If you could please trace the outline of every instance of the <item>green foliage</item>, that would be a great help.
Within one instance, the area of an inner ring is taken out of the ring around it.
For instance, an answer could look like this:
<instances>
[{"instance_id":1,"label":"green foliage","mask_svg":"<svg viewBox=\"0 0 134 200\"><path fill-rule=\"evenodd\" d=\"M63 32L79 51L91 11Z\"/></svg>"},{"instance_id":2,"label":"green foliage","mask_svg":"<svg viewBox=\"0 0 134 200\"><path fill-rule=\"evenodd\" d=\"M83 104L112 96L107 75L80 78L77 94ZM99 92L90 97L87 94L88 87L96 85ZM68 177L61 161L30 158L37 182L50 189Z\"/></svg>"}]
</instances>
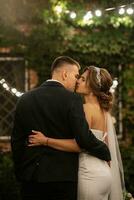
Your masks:
<instances>
[{"instance_id":1,"label":"green foliage","mask_svg":"<svg viewBox=\"0 0 134 200\"><path fill-rule=\"evenodd\" d=\"M134 172L133 168L134 164L134 147L132 146L128 147L123 147L121 148L121 152L123 163L124 168L125 180L126 190L129 191L134 197Z\"/></svg>"},{"instance_id":2,"label":"green foliage","mask_svg":"<svg viewBox=\"0 0 134 200\"><path fill-rule=\"evenodd\" d=\"M126 191L126 192L123 193L123 200L133 200L132 194Z\"/></svg>"},{"instance_id":3,"label":"green foliage","mask_svg":"<svg viewBox=\"0 0 134 200\"><path fill-rule=\"evenodd\" d=\"M45 3L31 3L31 8L33 13L33 17L30 11L30 17L28 21L31 30L30 34L25 34L18 31L16 26L10 26L0 22L0 47L7 46L12 47L12 53L22 53L27 61L27 67L35 69L38 73L40 78L40 83L50 77L50 66L55 57L62 55L68 55L79 61L82 66L94 64L98 66L107 68L113 76L118 76L118 65L123 63L123 97L124 105L123 112L124 124L126 132L132 133L132 127L134 122L132 110L133 110L133 97L130 93L134 84L133 81L133 67L129 68L129 64L134 63L134 42L133 38L134 32L134 24L133 15L131 16L127 15L119 16L116 10L105 13L104 9L110 7L117 7L127 2L123 1L107 1L109 0L101 1L96 1L96 3L91 3L86 0L70 1L63 0L61 1L56 0ZM86 23L83 21L83 17L89 9L93 11L97 8L101 8L104 14L100 17L94 17ZM74 11L78 14L75 19L71 19L69 11ZM58 13L55 11L57 5L62 7L62 12ZM28 9L30 8L30 3L27 3Z\"/></svg>"},{"instance_id":4,"label":"green foliage","mask_svg":"<svg viewBox=\"0 0 134 200\"><path fill-rule=\"evenodd\" d=\"M13 27L9 25L7 25L3 24L0 20L0 47L9 47L14 48L12 47L16 48L19 47L20 44L23 43L24 39L24 35L16 29Z\"/></svg>"},{"instance_id":5,"label":"green foliage","mask_svg":"<svg viewBox=\"0 0 134 200\"><path fill-rule=\"evenodd\" d=\"M134 99L134 87L133 89L134 83L134 65L127 66L127 69L124 70L123 75L124 86L123 87L123 95L124 103L123 110L123 114L125 129L126 129L125 131L129 134L130 134L133 139L134 139L134 128L133 130L134 124L134 113L133 115L134 107L133 101Z\"/></svg>"},{"instance_id":6,"label":"green foliage","mask_svg":"<svg viewBox=\"0 0 134 200\"><path fill-rule=\"evenodd\" d=\"M52 61L52 59L59 55L69 55L75 58L78 58L81 64L86 65L93 63L100 66L109 66L109 68L116 68L120 63L127 64L133 62L134 58L134 54L133 50L134 45L133 36L133 17L127 16L121 19L114 12L105 15L100 18L93 18L93 23L89 24L82 24L82 18L87 9L83 5L83 1L81 1L77 4L73 3L73 1L51 1L49 10L44 9L44 10L40 16L40 24L34 28L31 34L27 40L26 49L25 54L29 62L29 65L41 70L43 74L43 65L44 67L44 73L47 72L41 77L47 77L50 70L50 64ZM75 19L70 19L69 14L65 13L67 9L76 11L78 13L78 17ZM56 13L55 8L56 5L61 5L63 12L59 14Z\"/></svg>"},{"instance_id":7,"label":"green foliage","mask_svg":"<svg viewBox=\"0 0 134 200\"><path fill-rule=\"evenodd\" d=\"M3 200L19 200L19 188L18 184L15 179L14 173L12 160L11 159L11 155L9 154L4 154L0 153L0 199Z\"/></svg>"}]
</instances>

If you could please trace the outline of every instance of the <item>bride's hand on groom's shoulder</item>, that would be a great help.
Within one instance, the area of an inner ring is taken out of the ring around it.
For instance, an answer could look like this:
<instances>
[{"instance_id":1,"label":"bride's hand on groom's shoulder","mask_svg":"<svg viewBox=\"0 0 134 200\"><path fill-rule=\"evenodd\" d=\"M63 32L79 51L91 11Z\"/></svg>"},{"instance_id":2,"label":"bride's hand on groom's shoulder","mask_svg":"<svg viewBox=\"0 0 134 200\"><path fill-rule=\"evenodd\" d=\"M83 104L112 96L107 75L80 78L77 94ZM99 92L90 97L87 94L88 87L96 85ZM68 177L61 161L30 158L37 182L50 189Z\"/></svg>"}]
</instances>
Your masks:
<instances>
[{"instance_id":1,"label":"bride's hand on groom's shoulder","mask_svg":"<svg viewBox=\"0 0 134 200\"><path fill-rule=\"evenodd\" d=\"M47 146L47 143L48 139L42 132L33 130L32 131L28 138L28 145L29 147L36 146L41 146L42 145Z\"/></svg>"}]
</instances>

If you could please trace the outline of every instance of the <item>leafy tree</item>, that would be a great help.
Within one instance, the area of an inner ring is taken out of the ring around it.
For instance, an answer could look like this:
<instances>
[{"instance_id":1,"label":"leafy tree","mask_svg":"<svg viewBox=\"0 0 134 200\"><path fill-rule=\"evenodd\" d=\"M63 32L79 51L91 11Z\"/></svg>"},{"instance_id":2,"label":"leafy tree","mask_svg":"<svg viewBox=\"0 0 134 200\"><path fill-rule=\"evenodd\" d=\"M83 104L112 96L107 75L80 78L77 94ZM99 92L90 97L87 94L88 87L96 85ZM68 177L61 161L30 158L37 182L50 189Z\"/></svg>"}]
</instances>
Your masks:
<instances>
[{"instance_id":1,"label":"leafy tree","mask_svg":"<svg viewBox=\"0 0 134 200\"><path fill-rule=\"evenodd\" d=\"M133 117L132 111L133 105L132 101L133 97L133 73L134 53L134 42L133 38L134 32L134 24L133 15L126 15L119 16L117 9L106 13L105 8L112 7L117 7L127 2L125 1L97 1L94 3L84 0L74 1L60 1L56 0L52 1L34 1L30 2L25 0L25 2L12 0L20 11L22 6L21 16L19 17L18 15L14 16L9 21L9 23L5 23L8 18L6 19L1 18L0 25L0 47L9 46L12 50L11 54L22 53L27 61L27 67L34 68L38 72L41 82L49 77L51 63L54 58L60 55L68 55L79 61L82 66L93 64L102 67L107 67L113 76L118 76L118 64L123 64L123 70L121 74L123 80L122 90L123 92L124 110L123 110L126 127L133 127ZM94 17L90 20L84 21L83 16L90 10L94 11L98 8L102 8L104 14L100 17ZM70 13L73 11L77 13L76 18L70 18ZM59 14L56 10L56 6L60 6L62 10ZM24 30L18 28L17 23L24 25ZM25 29L25 23L27 23L29 30ZM132 133L132 129L128 128L127 132ZM129 126L130 122L132 126ZM6 4L8 0L5 1Z\"/></svg>"}]
</instances>

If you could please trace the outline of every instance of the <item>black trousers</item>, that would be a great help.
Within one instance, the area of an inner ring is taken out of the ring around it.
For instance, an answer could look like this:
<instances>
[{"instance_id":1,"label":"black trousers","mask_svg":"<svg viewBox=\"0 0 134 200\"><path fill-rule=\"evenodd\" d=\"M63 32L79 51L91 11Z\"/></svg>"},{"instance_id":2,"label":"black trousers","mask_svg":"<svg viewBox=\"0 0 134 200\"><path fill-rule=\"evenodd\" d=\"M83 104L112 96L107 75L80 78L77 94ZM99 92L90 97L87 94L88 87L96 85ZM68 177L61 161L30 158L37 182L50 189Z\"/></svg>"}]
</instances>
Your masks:
<instances>
[{"instance_id":1,"label":"black trousers","mask_svg":"<svg viewBox=\"0 0 134 200\"><path fill-rule=\"evenodd\" d=\"M75 182L52 182L44 183L28 182L24 182L22 183L21 192L22 200L77 200L77 183Z\"/></svg>"}]
</instances>

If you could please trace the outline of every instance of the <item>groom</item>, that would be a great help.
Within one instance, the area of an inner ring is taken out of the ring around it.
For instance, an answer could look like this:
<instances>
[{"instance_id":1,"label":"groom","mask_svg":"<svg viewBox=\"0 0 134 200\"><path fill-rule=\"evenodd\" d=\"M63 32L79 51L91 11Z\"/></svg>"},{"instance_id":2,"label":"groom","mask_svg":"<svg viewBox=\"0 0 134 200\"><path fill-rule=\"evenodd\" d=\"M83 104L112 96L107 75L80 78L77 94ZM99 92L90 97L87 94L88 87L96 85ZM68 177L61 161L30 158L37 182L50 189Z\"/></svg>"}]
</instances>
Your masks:
<instances>
[{"instance_id":1,"label":"groom","mask_svg":"<svg viewBox=\"0 0 134 200\"><path fill-rule=\"evenodd\" d=\"M70 153L53 149L47 146L28 147L27 143L29 134L33 130L38 130L45 133L46 136L55 138L70 139L75 138L80 147L87 150L93 155L101 159L108 161L110 160L110 154L106 145L95 137L89 129L87 122L86 122L81 99L77 94L73 93L79 73L80 66L76 61L69 57L65 56L61 56L54 60L51 68L52 74L52 79L45 82L39 87L24 94L19 100L17 104L15 116L14 127L11 139L12 149L16 175L19 181L21 181L21 192L23 200L77 200L77 184L78 162L78 153Z\"/></svg>"}]
</instances>

